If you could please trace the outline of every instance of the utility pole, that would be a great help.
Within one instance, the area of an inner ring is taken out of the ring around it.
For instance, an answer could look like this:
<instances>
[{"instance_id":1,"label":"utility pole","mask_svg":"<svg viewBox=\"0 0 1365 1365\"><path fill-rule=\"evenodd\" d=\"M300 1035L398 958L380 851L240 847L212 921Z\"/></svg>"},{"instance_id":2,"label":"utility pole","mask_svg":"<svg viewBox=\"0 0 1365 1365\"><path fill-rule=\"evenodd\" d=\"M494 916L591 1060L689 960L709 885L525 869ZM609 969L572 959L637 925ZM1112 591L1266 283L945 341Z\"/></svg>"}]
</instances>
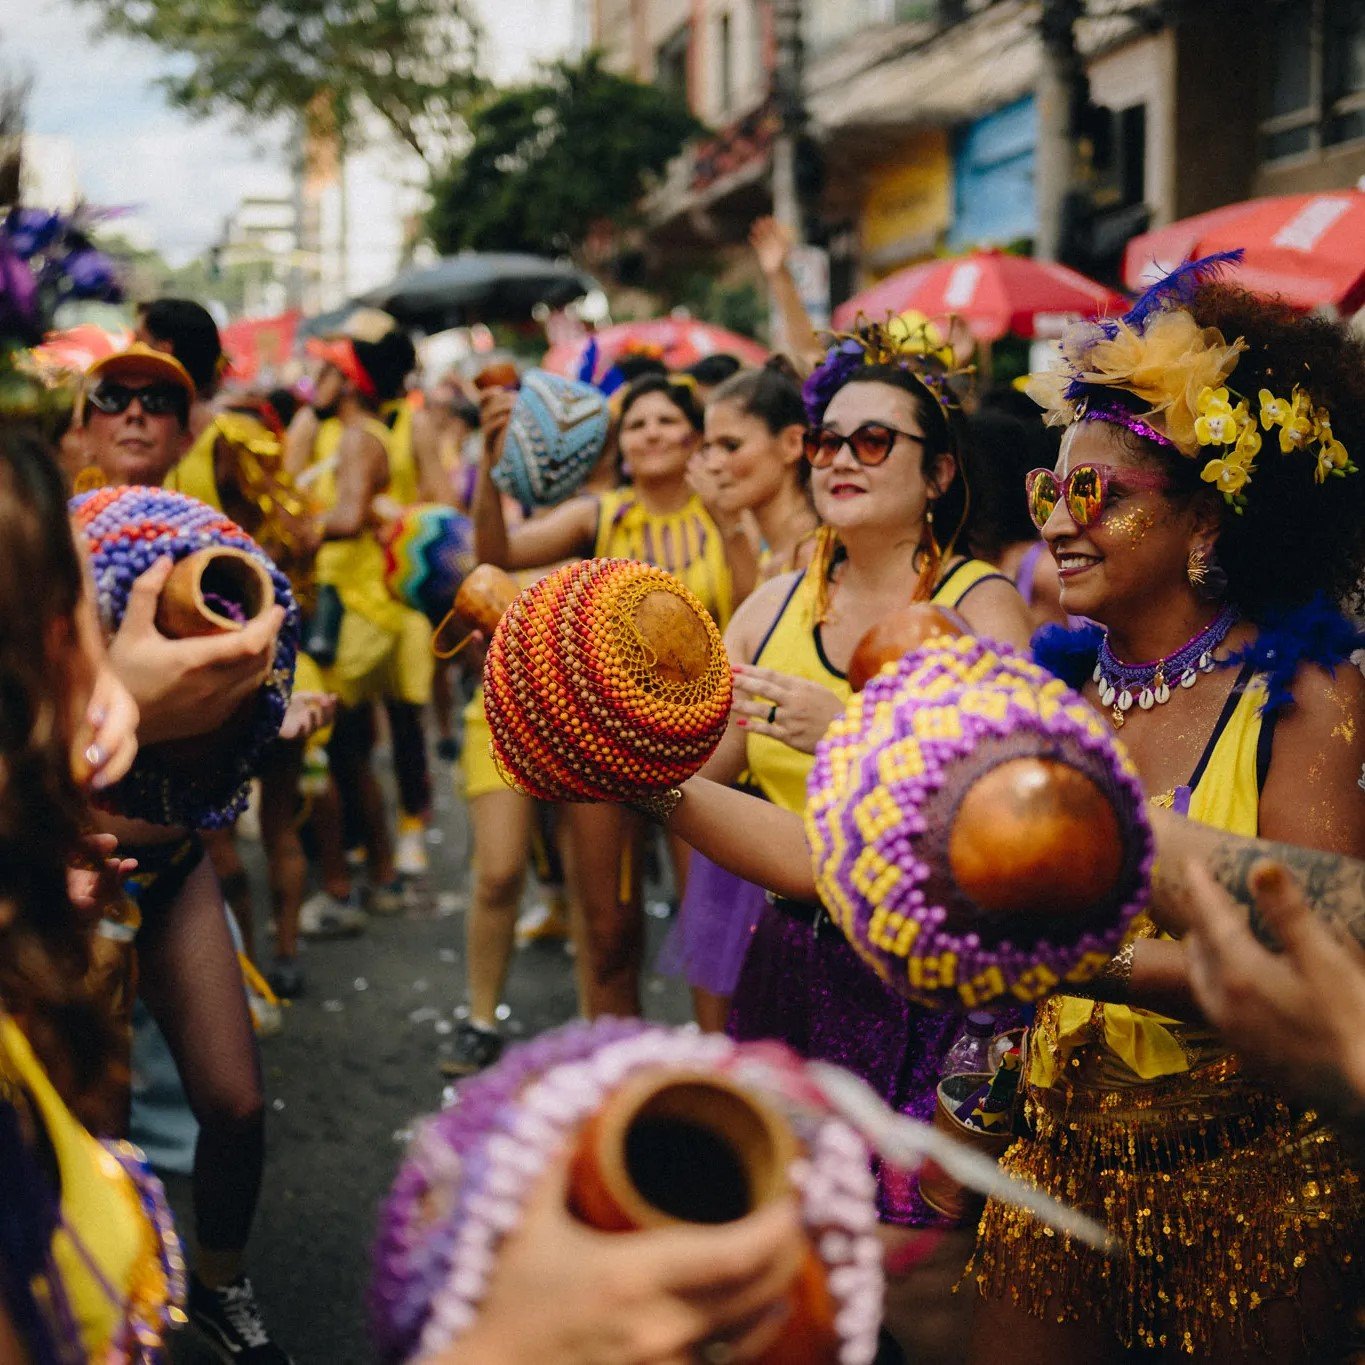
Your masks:
<instances>
[{"instance_id":1,"label":"utility pole","mask_svg":"<svg viewBox=\"0 0 1365 1365\"><path fill-rule=\"evenodd\" d=\"M804 97L804 46L802 36L802 0L773 0L775 55L772 89L780 125L772 152L772 192L774 217L791 233L794 243L798 245L804 241L804 213L798 186L797 169L798 149L807 119Z\"/></svg>"},{"instance_id":2,"label":"utility pole","mask_svg":"<svg viewBox=\"0 0 1365 1365\"><path fill-rule=\"evenodd\" d=\"M1084 13L1084 0L1043 0L1040 22L1042 61L1037 90L1038 134L1035 169L1038 220L1035 247L1036 257L1045 260L1059 260L1065 232L1067 205L1080 186L1079 114L1088 97L1088 82L1076 39L1076 25Z\"/></svg>"}]
</instances>

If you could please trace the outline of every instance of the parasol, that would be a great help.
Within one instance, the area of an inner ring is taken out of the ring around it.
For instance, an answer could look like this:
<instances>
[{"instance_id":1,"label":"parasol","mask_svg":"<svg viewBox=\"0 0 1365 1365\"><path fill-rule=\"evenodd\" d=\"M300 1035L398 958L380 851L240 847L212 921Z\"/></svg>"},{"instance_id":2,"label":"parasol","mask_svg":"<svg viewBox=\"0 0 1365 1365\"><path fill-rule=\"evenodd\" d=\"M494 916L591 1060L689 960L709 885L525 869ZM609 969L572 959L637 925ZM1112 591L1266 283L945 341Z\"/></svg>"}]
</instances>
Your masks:
<instances>
[{"instance_id":1,"label":"parasol","mask_svg":"<svg viewBox=\"0 0 1365 1365\"><path fill-rule=\"evenodd\" d=\"M442 258L433 265L405 270L389 283L363 294L356 302L388 312L404 325L431 333L474 323L527 321L538 304L558 308L598 288L596 282L571 264L522 253L466 253Z\"/></svg>"},{"instance_id":2,"label":"parasol","mask_svg":"<svg viewBox=\"0 0 1365 1365\"><path fill-rule=\"evenodd\" d=\"M1336 192L1261 198L1219 208L1140 235L1129 242L1124 261L1124 280L1130 288L1141 290L1185 261L1236 248L1244 249L1244 260L1226 271L1230 280L1254 292L1278 295L1294 306L1306 309L1330 305L1346 316L1365 304L1365 192L1350 189Z\"/></svg>"},{"instance_id":3,"label":"parasol","mask_svg":"<svg viewBox=\"0 0 1365 1365\"><path fill-rule=\"evenodd\" d=\"M600 329L594 334L600 353L598 368L603 369L631 350L657 351L670 370L682 369L705 357L717 354L732 354L746 365L761 366L769 353L755 341L721 327L689 318L666 318L646 321L620 323ZM576 376L590 337L575 342L551 347L541 367L553 373Z\"/></svg>"},{"instance_id":4,"label":"parasol","mask_svg":"<svg viewBox=\"0 0 1365 1365\"><path fill-rule=\"evenodd\" d=\"M1054 263L987 250L960 257L927 262L900 271L843 303L834 313L835 326L843 330L853 326L860 312L875 321L912 311L931 319L959 317L977 342L992 342L1009 333L1028 338L1055 333L1059 319L1072 316L1092 317L1109 312L1122 312L1127 305L1120 295L1070 268Z\"/></svg>"}]
</instances>

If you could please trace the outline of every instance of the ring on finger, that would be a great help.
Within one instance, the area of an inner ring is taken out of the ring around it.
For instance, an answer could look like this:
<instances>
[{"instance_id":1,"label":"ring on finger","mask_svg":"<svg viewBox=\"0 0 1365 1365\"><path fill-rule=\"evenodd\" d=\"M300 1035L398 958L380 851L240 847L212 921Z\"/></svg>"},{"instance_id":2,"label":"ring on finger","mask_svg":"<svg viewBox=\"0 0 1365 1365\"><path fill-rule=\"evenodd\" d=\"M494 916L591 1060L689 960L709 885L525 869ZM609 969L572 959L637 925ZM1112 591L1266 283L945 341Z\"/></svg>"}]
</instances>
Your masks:
<instances>
[{"instance_id":1,"label":"ring on finger","mask_svg":"<svg viewBox=\"0 0 1365 1365\"><path fill-rule=\"evenodd\" d=\"M776 723L778 708L776 702L770 705L767 717L767 723L771 725Z\"/></svg>"}]
</instances>

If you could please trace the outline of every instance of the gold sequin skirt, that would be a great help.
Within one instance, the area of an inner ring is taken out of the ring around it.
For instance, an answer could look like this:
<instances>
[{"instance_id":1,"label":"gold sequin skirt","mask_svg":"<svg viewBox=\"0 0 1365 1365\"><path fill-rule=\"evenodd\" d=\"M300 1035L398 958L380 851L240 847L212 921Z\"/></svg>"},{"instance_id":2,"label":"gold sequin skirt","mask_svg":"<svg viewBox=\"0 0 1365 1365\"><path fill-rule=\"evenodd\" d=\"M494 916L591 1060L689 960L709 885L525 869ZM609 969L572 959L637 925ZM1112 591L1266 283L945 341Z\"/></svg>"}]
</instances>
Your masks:
<instances>
[{"instance_id":1,"label":"gold sequin skirt","mask_svg":"<svg viewBox=\"0 0 1365 1365\"><path fill-rule=\"evenodd\" d=\"M1026 1213L991 1200L982 1218L975 1257L967 1272L985 1297L1007 1299L1035 1317L1104 1323L1126 1347L1168 1348L1205 1356L1217 1335L1248 1343L1257 1340L1255 1309L1264 1301L1296 1297L1304 1274L1323 1274L1344 1308L1355 1303L1365 1245L1365 1186L1334 1132L1311 1113L1293 1113L1281 1100L1230 1075L1232 1060L1202 1070L1116 1090L1029 1087L1025 1108L1036 1135L1013 1145L1000 1161L1005 1170L1104 1222L1113 1235L1115 1253L1108 1258L1044 1227Z\"/></svg>"}]
</instances>

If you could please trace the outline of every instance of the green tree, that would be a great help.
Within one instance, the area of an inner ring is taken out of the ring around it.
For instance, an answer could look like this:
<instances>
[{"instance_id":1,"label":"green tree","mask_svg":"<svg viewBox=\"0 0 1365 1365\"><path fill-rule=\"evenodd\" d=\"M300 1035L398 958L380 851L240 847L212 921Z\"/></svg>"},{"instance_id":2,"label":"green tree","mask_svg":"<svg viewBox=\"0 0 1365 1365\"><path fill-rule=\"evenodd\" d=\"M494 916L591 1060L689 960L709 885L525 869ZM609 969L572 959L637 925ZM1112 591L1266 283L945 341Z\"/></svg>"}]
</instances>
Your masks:
<instances>
[{"instance_id":1,"label":"green tree","mask_svg":"<svg viewBox=\"0 0 1365 1365\"><path fill-rule=\"evenodd\" d=\"M173 103L195 114L232 111L257 121L285 117L310 123L313 131L334 135L343 146L355 141L366 110L378 115L402 141L430 163L443 158L472 99L483 86L476 69L479 30L467 0L83 0L99 10L104 31L151 42L177 57L174 71L159 82Z\"/></svg>"},{"instance_id":2,"label":"green tree","mask_svg":"<svg viewBox=\"0 0 1365 1365\"><path fill-rule=\"evenodd\" d=\"M539 82L502 92L469 116L469 149L433 180L428 227L436 247L444 252L497 249L563 254L580 247L596 223L627 221L652 176L658 175L691 135L703 130L681 98L603 69L599 54L589 54L576 63L560 62L546 67Z\"/></svg>"}]
</instances>

